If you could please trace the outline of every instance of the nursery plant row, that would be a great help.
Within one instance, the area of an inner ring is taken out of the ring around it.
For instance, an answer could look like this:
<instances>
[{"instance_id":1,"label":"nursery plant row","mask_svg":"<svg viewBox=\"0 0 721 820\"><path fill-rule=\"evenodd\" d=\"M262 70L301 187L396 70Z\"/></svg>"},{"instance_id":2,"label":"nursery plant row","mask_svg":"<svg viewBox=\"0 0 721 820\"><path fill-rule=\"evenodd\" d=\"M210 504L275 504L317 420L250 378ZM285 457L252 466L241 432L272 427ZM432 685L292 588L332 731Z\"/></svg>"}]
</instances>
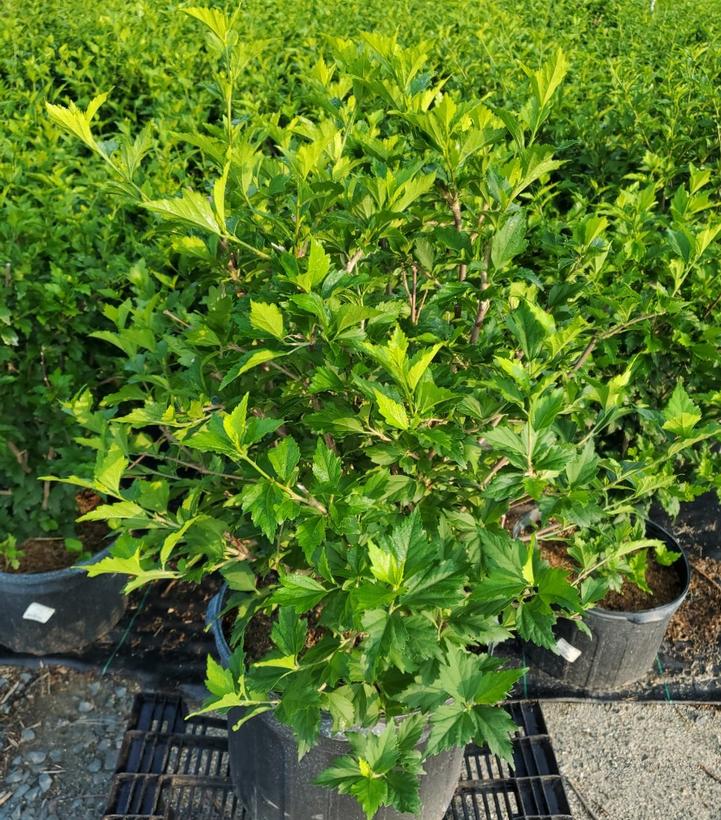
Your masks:
<instances>
[{"instance_id":1,"label":"nursery plant row","mask_svg":"<svg viewBox=\"0 0 721 820\"><path fill-rule=\"evenodd\" d=\"M713 90L721 71L714 18L703 4L586 3L566 9L537 0L527 6L401 3L414 31L389 20L382 4L275 4L205 8L141 3L73 14L69 2L32 9L52 23L44 46L14 38L0 70L10 87L11 154L3 203L8 250L0 309L2 372L0 538L1 645L39 656L87 647L120 620L128 593L164 581L200 591L209 579L221 585L206 615L216 649L207 659L207 710L228 713L233 786L252 817L441 818L451 800L469 741L509 758L514 722L501 705L528 668L508 661L501 645L519 640L528 666L586 690L619 688L646 675L692 580L687 546L655 518L719 487L719 155L721 128ZM248 761L283 759L285 778Z\"/></svg>"}]
</instances>

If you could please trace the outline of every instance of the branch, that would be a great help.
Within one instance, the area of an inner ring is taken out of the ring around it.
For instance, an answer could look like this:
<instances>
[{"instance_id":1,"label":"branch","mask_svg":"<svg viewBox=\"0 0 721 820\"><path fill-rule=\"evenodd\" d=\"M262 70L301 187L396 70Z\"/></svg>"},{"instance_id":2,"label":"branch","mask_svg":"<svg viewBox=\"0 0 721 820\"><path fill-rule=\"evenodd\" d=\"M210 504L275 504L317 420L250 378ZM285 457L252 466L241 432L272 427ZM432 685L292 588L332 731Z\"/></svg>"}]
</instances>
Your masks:
<instances>
[{"instance_id":1,"label":"branch","mask_svg":"<svg viewBox=\"0 0 721 820\"><path fill-rule=\"evenodd\" d=\"M477 343L480 335L480 331L483 325L486 316L490 307L490 300L480 298L475 318L470 337L470 343L473 344ZM489 241L484 258L484 265L481 274L481 293L485 292L489 287L488 276L488 269L490 261L491 248L491 244Z\"/></svg>"},{"instance_id":2,"label":"branch","mask_svg":"<svg viewBox=\"0 0 721 820\"><path fill-rule=\"evenodd\" d=\"M345 270L348 274L352 273L355 268L357 264L364 256L363 251L359 249L349 257L346 266Z\"/></svg>"}]
</instances>

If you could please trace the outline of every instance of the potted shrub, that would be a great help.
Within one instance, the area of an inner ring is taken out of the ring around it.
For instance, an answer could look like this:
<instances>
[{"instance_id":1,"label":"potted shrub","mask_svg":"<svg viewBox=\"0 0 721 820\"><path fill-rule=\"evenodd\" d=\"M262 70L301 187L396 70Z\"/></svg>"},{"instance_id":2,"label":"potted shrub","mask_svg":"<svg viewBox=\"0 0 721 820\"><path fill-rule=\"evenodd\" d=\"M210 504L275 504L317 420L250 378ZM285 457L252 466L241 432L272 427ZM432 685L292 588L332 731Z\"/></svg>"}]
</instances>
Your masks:
<instances>
[{"instance_id":1,"label":"potted shrub","mask_svg":"<svg viewBox=\"0 0 721 820\"><path fill-rule=\"evenodd\" d=\"M473 739L507 756L512 723L500 705L524 670L503 668L492 647L513 634L551 649L559 615L575 619L603 593L595 573L573 579L543 558L536 541L557 532L611 541L619 556L664 550L659 540L635 534L646 501L666 479L652 460L629 463L596 453L595 443L626 412L609 386L589 382L584 351L598 331L552 289L553 271L535 271L527 224L543 218L541 204L557 162L537 140L566 68L562 53L530 76L529 100L519 112L491 110L479 100L458 101L424 47L401 48L394 39L365 34L360 45L337 40L330 63L321 57L290 94L288 119L269 113L248 123L236 120L235 88L243 56L232 22L215 10L189 9L205 26L224 67L216 78L224 119L189 137L204 153L197 187L171 199L152 199L128 144L112 155L90 129L99 100L88 109L50 107L51 116L104 160L135 204L163 219L174 234L174 251L195 261L194 281L159 291L150 274L135 277L136 298L106 311L130 350L127 385L116 398L114 419L89 414L104 425L100 451L117 453L118 486L93 484L108 500L87 517L107 521L120 533L109 557L89 568L89 573L126 572L134 587L162 577L196 580L217 571L228 584L209 615L222 663L208 659L209 709L229 710L233 774L240 795L256 817L441 817L450 801L464 745ZM512 532L514 520L530 498L543 517L538 533ZM666 450L681 449L708 434L670 431Z\"/></svg>"},{"instance_id":2,"label":"potted shrub","mask_svg":"<svg viewBox=\"0 0 721 820\"><path fill-rule=\"evenodd\" d=\"M0 542L0 599L2 603L2 617L0 621L0 645L19 653L46 655L80 651L112 628L126 610L126 600L123 591L127 579L115 573L91 581L84 568L107 557L110 549L104 544L108 529L103 523L90 523L78 527L77 537L69 538L48 536L26 538L19 542L15 536L9 535ZM91 511L101 500L93 493L77 494L77 506L80 511Z\"/></svg>"}]
</instances>

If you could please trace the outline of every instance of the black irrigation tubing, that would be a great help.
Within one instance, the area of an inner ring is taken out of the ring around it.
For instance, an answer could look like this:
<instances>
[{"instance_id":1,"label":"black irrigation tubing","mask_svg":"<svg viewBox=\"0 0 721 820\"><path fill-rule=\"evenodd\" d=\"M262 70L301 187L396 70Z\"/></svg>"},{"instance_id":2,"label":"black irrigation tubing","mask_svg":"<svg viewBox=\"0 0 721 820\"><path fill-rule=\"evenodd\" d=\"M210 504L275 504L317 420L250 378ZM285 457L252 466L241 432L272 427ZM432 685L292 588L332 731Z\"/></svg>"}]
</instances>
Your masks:
<instances>
[{"instance_id":1,"label":"black irrigation tubing","mask_svg":"<svg viewBox=\"0 0 721 820\"><path fill-rule=\"evenodd\" d=\"M127 639L138 616L144 609L150 590L150 586L146 586L143 596L136 610L133 614L127 626L115 647L102 668L101 674L106 675L112 662Z\"/></svg>"}]
</instances>

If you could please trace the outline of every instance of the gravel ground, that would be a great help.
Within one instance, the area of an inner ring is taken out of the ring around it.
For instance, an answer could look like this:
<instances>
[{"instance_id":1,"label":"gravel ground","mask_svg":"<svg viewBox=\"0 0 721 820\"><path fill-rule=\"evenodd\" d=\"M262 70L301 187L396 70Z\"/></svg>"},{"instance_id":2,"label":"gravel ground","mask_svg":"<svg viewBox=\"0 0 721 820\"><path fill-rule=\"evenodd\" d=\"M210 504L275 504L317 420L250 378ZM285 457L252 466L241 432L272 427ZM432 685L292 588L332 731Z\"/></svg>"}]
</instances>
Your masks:
<instances>
[{"instance_id":1,"label":"gravel ground","mask_svg":"<svg viewBox=\"0 0 721 820\"><path fill-rule=\"evenodd\" d=\"M112 774L115 770L118 751L137 687L134 682L115 676L104 677L62 669L24 671L0 666L0 819L5 820L98 820L106 806Z\"/></svg>"},{"instance_id":2,"label":"gravel ground","mask_svg":"<svg viewBox=\"0 0 721 820\"><path fill-rule=\"evenodd\" d=\"M721 707L626 703L605 704L591 703L576 704L543 702L543 710L561 771L573 787L567 789L575 820L719 820L721 816ZM575 787L591 811L586 811L574 792Z\"/></svg>"}]
</instances>

